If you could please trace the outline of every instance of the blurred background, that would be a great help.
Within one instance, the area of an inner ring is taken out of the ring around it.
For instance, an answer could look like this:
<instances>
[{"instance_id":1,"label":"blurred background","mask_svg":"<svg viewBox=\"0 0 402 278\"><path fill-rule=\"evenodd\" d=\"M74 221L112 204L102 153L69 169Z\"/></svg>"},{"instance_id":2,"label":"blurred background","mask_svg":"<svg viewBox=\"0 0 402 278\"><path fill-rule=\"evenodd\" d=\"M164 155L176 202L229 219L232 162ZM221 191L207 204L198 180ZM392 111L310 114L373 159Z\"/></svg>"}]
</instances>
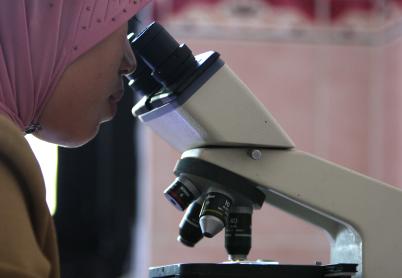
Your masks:
<instances>
[{"instance_id":1,"label":"blurred background","mask_svg":"<svg viewBox=\"0 0 402 278\"><path fill-rule=\"evenodd\" d=\"M398 187L402 187L402 64L402 0L156 0L138 16L143 25L158 19L179 42L185 42L196 54L211 50L219 51L222 58L250 88L258 99L268 108L299 148ZM76 150L58 149L54 147L32 141L45 173L48 190L48 203L55 215L62 258L63 277L147 277L148 266L185 262L220 262L226 259L223 235L201 241L195 248L188 248L177 242L178 228L182 215L163 198L163 190L175 179L172 171L180 154L155 135L137 123L130 112L136 97L128 91L115 120L103 127L98 137L87 146ZM311 264L317 261L329 263L329 242L325 232L265 204L253 217L253 245L249 259L270 259L282 263ZM140 28L137 21L130 25L134 32Z\"/></svg>"}]
</instances>

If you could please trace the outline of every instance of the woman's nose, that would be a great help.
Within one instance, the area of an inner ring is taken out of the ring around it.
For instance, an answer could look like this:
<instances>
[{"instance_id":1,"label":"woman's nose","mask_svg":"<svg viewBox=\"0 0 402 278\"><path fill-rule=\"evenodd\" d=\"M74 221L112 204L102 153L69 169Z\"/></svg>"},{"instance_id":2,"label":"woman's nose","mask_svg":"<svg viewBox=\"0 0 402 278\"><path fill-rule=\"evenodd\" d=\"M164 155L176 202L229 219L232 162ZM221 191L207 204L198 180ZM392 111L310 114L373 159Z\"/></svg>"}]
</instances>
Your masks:
<instances>
[{"instance_id":1,"label":"woman's nose","mask_svg":"<svg viewBox=\"0 0 402 278\"><path fill-rule=\"evenodd\" d=\"M123 75L127 75L132 74L135 70L137 66L137 62L134 54L132 50L128 40L127 40L125 44L125 48L124 55L120 70L120 74Z\"/></svg>"}]
</instances>

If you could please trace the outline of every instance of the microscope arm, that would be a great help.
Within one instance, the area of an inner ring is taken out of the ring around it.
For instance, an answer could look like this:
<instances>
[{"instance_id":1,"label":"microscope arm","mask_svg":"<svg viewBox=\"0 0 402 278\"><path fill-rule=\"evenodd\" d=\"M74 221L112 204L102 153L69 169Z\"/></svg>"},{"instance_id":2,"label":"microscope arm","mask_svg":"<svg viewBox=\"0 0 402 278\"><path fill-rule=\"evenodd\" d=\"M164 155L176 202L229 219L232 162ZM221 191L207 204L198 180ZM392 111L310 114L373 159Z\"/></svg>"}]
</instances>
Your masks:
<instances>
[{"instance_id":1,"label":"microscope arm","mask_svg":"<svg viewBox=\"0 0 402 278\"><path fill-rule=\"evenodd\" d=\"M396 238L402 234L402 222L399 217L402 210L402 191L376 180L303 152L295 150L279 150L267 149L261 150L263 156L258 160L252 159L248 154L249 149L235 148L202 148L189 150L183 153L182 158L196 158L214 164L239 175L259 185L266 197L266 202L325 229L331 236L331 263L358 263L360 268L359 277L371 278L384 277L391 278L402 277L402 265L399 261L402 255L402 241Z\"/></svg>"}]
</instances>

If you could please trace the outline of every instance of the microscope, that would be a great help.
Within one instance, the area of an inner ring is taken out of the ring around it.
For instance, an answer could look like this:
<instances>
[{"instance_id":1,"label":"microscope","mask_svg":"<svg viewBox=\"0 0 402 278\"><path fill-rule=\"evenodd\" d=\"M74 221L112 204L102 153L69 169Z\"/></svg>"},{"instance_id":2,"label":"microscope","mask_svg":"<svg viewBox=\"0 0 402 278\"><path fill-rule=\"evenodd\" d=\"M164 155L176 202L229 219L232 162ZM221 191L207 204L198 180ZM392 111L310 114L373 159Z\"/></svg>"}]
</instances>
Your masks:
<instances>
[{"instance_id":1,"label":"microscope","mask_svg":"<svg viewBox=\"0 0 402 278\"><path fill-rule=\"evenodd\" d=\"M211 51L196 55L184 44L179 44L159 23L153 23L130 42L138 60L138 70L129 77L132 89L142 97L132 109L132 113L182 154L174 170L176 178L163 194L178 209L186 212L179 226L179 241L191 248L204 238L210 238L224 230L228 261L215 264L177 264L150 268L149 277L239 277L310 277L400 278L402 274L402 220L399 216L402 211L402 191L386 184L297 149L289 137L269 112L221 58L219 53ZM283 265L276 263L260 261L248 261L247 256L251 248L252 211L260 208L265 202L306 221L324 229L331 238L330 265Z\"/></svg>"}]
</instances>

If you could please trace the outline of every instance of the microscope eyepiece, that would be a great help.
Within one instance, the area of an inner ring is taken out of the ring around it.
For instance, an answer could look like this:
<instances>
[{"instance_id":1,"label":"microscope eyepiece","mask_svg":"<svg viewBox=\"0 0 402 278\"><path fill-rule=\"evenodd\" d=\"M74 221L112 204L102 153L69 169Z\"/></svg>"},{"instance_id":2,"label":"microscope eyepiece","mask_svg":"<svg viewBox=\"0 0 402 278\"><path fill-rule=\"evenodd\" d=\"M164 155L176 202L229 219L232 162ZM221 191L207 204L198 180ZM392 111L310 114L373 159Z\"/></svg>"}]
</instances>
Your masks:
<instances>
[{"instance_id":1,"label":"microscope eyepiece","mask_svg":"<svg viewBox=\"0 0 402 278\"><path fill-rule=\"evenodd\" d=\"M170 201L175 207L181 211L183 211L194 201L201 195L200 191L198 189L189 179L182 175L181 175L163 192L168 201Z\"/></svg>"},{"instance_id":2,"label":"microscope eyepiece","mask_svg":"<svg viewBox=\"0 0 402 278\"><path fill-rule=\"evenodd\" d=\"M201 203L203 202L194 201L188 208L179 226L179 235L177 239L182 243L187 246L192 247L202 239L203 237L199 222L199 217L202 206Z\"/></svg>"},{"instance_id":3,"label":"microscope eyepiece","mask_svg":"<svg viewBox=\"0 0 402 278\"><path fill-rule=\"evenodd\" d=\"M200 225L204 236L211 238L217 234L226 226L229 214L230 208L232 204L232 199L225 194L217 192L209 192L206 197L203 204L200 215Z\"/></svg>"},{"instance_id":4,"label":"microscope eyepiece","mask_svg":"<svg viewBox=\"0 0 402 278\"><path fill-rule=\"evenodd\" d=\"M139 54L134 46L133 42L131 42L132 49L137 61L137 66L135 72L128 76L128 79L130 79L129 85L133 90L136 93L142 96L148 96L153 94L157 92L162 88L162 84L156 81L152 75L151 76L152 71L149 67L143 60Z\"/></svg>"},{"instance_id":5,"label":"microscope eyepiece","mask_svg":"<svg viewBox=\"0 0 402 278\"><path fill-rule=\"evenodd\" d=\"M155 22L150 25L139 35L134 39L132 43L138 54L145 62L152 71L153 77L159 82L168 88L172 91L195 70L197 69L198 64L190 49L184 44L179 45L179 43L158 23Z\"/></svg>"}]
</instances>

